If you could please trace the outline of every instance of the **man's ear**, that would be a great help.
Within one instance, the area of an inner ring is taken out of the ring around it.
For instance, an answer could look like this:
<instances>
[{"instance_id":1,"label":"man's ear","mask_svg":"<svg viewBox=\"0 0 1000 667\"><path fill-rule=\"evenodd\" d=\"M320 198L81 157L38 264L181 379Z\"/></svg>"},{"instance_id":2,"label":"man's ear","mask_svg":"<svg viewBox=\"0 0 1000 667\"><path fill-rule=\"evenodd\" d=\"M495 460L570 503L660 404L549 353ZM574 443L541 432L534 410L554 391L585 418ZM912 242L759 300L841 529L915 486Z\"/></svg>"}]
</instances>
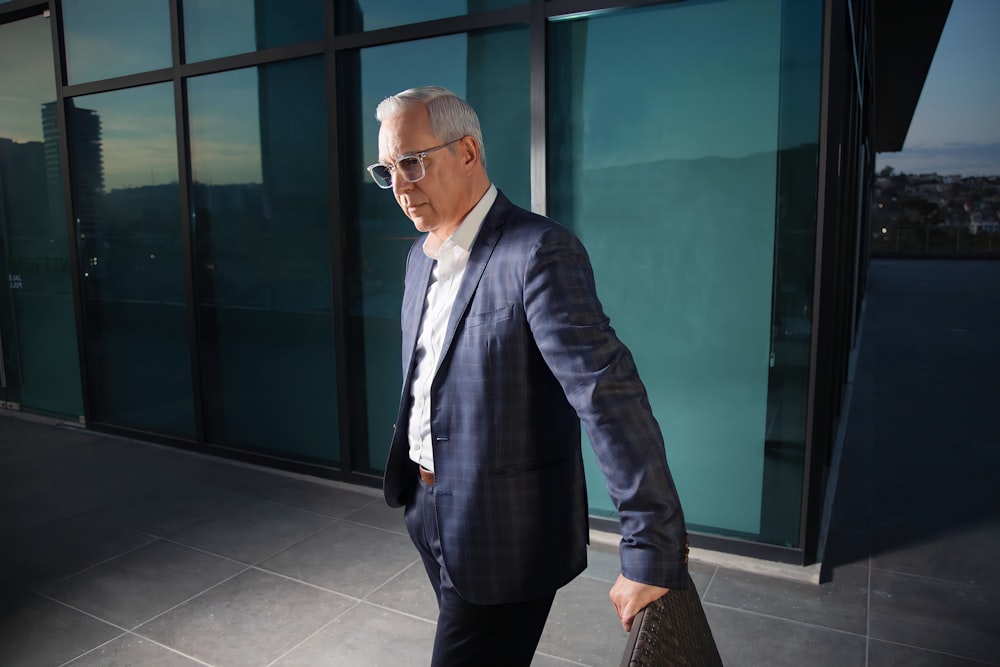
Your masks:
<instances>
[{"instance_id":1,"label":"man's ear","mask_svg":"<svg viewBox=\"0 0 1000 667\"><path fill-rule=\"evenodd\" d=\"M473 166L477 163L481 162L480 148L475 138L469 135L463 137L459 143L462 158L464 166L469 167Z\"/></svg>"}]
</instances>

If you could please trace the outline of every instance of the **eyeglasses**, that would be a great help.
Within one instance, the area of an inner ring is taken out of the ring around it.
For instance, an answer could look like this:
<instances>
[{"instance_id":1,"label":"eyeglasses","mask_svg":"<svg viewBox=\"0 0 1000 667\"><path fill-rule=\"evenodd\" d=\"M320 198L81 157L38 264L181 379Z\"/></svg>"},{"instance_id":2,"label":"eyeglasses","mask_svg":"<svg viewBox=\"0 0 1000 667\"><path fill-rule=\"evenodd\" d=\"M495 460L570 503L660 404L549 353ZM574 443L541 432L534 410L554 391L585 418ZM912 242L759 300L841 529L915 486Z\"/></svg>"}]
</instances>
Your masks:
<instances>
[{"instance_id":1,"label":"eyeglasses","mask_svg":"<svg viewBox=\"0 0 1000 667\"><path fill-rule=\"evenodd\" d=\"M393 187L393 172L398 172L406 182L414 183L423 179L426 175L424 160L427 156L460 140L465 137L459 137L445 143L425 150L415 154L402 156L392 165L377 163L370 165L366 168L377 185L383 189L389 189Z\"/></svg>"}]
</instances>

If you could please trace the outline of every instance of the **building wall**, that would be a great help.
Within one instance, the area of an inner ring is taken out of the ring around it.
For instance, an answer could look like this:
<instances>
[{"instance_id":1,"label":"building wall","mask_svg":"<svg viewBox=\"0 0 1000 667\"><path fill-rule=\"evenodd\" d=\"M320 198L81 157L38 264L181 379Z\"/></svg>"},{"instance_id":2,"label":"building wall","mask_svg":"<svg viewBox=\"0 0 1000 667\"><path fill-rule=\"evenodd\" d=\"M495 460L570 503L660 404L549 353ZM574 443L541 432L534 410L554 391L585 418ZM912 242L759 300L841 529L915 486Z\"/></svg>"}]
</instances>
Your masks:
<instances>
[{"instance_id":1,"label":"building wall","mask_svg":"<svg viewBox=\"0 0 1000 667\"><path fill-rule=\"evenodd\" d=\"M399 309L404 255L417 235L388 194L371 184L363 167L377 159L375 106L381 98L412 85L444 84L480 110L490 176L508 196L571 227L589 248L605 310L635 356L667 441L667 452L693 532L733 550L764 544L770 557L805 561L820 519L812 517L826 463L813 455L817 354L825 339L816 329L824 231L830 108L842 103L829 97L830 31L842 41L844 26L820 0L733 0L651 3L589 3L587 13L570 1L346 2L250 0L222 11L209 2L139 3L116 0L65 0L57 3L19 3L0 28L5 35L46 32L64 56L66 71L28 61L0 41L0 62L21 79L65 82L31 98L32 111L0 114L0 150L61 137L53 158L64 183L32 197L59 210L67 223L42 235L64 254L67 296L55 312L75 330L51 347L73 352L61 365L75 368L79 411L59 398L68 382L45 381L37 411L84 416L91 428L128 433L366 484L378 484L399 394ZM596 521L615 517L593 457L587 459L591 509ZM15 317L22 292L4 291L4 347L30 337ZM12 356L5 365L27 386L38 373ZM35 217L7 212L6 228L39 227ZM39 131L20 134L12 118L33 115ZM12 247L9 262L30 262L37 251ZM2 74L5 89L15 89L12 75Z\"/></svg>"}]
</instances>

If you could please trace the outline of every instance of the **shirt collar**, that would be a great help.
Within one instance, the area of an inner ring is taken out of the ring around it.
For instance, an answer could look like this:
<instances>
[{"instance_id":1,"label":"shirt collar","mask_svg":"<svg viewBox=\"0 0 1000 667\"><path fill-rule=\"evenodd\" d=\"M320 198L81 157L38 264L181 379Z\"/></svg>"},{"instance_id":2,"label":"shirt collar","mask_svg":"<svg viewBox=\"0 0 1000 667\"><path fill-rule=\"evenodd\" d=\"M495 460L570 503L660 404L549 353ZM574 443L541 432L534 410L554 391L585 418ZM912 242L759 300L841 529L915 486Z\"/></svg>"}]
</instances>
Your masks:
<instances>
[{"instance_id":1,"label":"shirt collar","mask_svg":"<svg viewBox=\"0 0 1000 667\"><path fill-rule=\"evenodd\" d=\"M496 199L499 190L491 183L489 188L479 201L466 216L455 231L440 247L436 257L427 253L426 240L423 249L426 255L432 259L438 259L446 249L459 248L467 254L471 252L471 249L486 216Z\"/></svg>"}]
</instances>

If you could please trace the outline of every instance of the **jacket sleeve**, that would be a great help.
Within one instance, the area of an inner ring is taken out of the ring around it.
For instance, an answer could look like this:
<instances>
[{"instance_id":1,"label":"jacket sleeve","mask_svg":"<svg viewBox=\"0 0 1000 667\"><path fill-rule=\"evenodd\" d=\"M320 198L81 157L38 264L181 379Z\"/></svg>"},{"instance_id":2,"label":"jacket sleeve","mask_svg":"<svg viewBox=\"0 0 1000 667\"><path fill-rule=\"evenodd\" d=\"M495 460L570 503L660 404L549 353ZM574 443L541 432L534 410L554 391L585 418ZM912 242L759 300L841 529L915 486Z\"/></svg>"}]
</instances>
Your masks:
<instances>
[{"instance_id":1,"label":"jacket sleeve","mask_svg":"<svg viewBox=\"0 0 1000 667\"><path fill-rule=\"evenodd\" d=\"M666 460L662 433L653 413L630 351L618 338L598 299L590 260L581 242L566 229L554 224L537 236L527 260L523 285L525 313L538 348L579 417L589 437L606 482L606 488L619 513L622 537L620 552L622 572L628 579L669 588L685 588L687 579L687 547L685 523L678 495Z\"/></svg>"}]
</instances>

